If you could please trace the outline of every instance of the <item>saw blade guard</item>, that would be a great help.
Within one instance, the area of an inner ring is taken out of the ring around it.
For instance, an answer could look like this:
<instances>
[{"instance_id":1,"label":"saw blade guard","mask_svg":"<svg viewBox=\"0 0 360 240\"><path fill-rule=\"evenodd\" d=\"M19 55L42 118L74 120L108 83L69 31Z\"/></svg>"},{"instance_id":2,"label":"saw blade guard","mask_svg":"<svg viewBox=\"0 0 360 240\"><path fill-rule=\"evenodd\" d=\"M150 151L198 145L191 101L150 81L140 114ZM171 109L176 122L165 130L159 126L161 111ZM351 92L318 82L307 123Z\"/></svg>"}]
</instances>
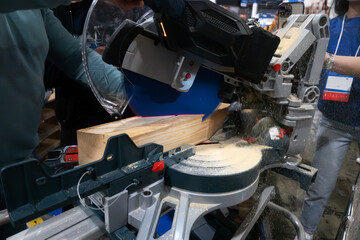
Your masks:
<instances>
[{"instance_id":1,"label":"saw blade guard","mask_svg":"<svg viewBox=\"0 0 360 240\"><path fill-rule=\"evenodd\" d=\"M114 66L121 72L120 76L123 83L117 90L104 88L103 84L95 82L98 74L99 74L98 69L92 69L89 64L89 54L94 54L89 48L93 49L99 53L102 53L114 32L125 20L129 19L135 22L141 22L148 18L153 16L153 12L146 6L128 11L119 8L113 4L105 0L94 0L92 3L87 15L84 25L82 40L82 54L84 69L87 77L88 83L97 99L106 111L112 116L114 120L120 119L127 106L132 98L132 94L125 91L125 85L131 85L130 79L128 79L121 66Z\"/></svg>"}]
</instances>

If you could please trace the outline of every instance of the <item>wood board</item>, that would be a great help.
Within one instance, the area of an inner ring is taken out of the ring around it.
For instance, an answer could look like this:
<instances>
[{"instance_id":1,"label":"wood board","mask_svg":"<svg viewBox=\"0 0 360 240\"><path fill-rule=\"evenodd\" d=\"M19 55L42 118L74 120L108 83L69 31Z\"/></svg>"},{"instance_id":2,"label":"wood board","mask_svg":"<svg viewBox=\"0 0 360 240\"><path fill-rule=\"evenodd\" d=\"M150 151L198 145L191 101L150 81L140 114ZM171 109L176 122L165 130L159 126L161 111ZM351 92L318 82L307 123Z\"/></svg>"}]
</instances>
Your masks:
<instances>
[{"instance_id":1,"label":"wood board","mask_svg":"<svg viewBox=\"0 0 360 240\"><path fill-rule=\"evenodd\" d=\"M141 146L148 143L156 143L164 146L164 152L173 149L187 143L192 144L197 144L207 140L218 130L222 127L223 122L229 113L225 105L220 105L220 108L204 121L202 121L204 115L184 115L172 116L150 117L134 117L89 128L78 130L77 135L79 151L79 164L83 165L101 159L103 155L108 139L113 136L119 135L124 133L128 134L137 146Z\"/></svg>"}]
</instances>

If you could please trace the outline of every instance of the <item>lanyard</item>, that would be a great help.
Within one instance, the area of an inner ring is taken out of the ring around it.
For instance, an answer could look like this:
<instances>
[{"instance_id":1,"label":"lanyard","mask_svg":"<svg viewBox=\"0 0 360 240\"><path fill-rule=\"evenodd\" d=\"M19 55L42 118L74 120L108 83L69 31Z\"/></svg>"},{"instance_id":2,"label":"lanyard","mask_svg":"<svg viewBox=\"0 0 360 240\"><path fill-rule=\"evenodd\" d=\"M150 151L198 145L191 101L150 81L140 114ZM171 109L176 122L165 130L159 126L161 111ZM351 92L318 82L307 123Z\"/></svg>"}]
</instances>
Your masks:
<instances>
[{"instance_id":1,"label":"lanyard","mask_svg":"<svg viewBox=\"0 0 360 240\"><path fill-rule=\"evenodd\" d=\"M342 36L343 33L345 20L346 15L345 13L342 21L342 26L341 31L337 44L336 49L334 53L334 55L336 55L338 50L339 46ZM356 58L358 54L360 49L360 44L355 54L355 56Z\"/></svg>"}]
</instances>

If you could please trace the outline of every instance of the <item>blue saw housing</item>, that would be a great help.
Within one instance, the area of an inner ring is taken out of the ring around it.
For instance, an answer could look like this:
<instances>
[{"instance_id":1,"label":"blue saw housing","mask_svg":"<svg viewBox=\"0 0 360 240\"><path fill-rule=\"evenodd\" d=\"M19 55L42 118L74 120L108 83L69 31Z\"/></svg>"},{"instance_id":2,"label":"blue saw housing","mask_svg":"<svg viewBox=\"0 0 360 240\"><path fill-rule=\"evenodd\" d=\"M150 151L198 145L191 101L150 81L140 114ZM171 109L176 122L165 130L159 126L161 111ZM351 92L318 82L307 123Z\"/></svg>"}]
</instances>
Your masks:
<instances>
[{"instance_id":1,"label":"blue saw housing","mask_svg":"<svg viewBox=\"0 0 360 240\"><path fill-rule=\"evenodd\" d=\"M191 89L187 92L180 92L172 88L168 85L141 75L130 71L124 70L125 76L129 79L131 79L131 84L129 81L125 81L125 85L128 96L133 95L129 105L135 113L140 116L158 116L169 115L192 114L204 114L204 118L208 117L217 107L222 100L217 95L223 79L222 75L207 69L201 67L198 73Z\"/></svg>"}]
</instances>

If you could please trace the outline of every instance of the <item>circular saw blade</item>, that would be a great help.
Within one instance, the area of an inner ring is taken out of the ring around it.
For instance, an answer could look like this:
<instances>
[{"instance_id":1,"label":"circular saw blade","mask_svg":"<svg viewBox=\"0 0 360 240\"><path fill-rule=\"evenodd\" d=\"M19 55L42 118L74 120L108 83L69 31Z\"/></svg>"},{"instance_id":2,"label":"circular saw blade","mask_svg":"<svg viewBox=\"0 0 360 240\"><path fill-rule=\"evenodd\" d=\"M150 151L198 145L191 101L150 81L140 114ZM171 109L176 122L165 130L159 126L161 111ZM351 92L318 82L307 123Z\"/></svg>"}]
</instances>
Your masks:
<instances>
[{"instance_id":1,"label":"circular saw blade","mask_svg":"<svg viewBox=\"0 0 360 240\"><path fill-rule=\"evenodd\" d=\"M127 70L123 70L126 77L125 85L128 96L132 96L130 103L130 106L135 113L140 116L157 116L170 115L193 114L204 114L204 118L208 117L217 107L222 100L218 97L218 93L223 77L222 75L202 67L201 67L196 77L193 85L188 92L180 92L172 88L168 85L142 75Z\"/></svg>"}]
</instances>

